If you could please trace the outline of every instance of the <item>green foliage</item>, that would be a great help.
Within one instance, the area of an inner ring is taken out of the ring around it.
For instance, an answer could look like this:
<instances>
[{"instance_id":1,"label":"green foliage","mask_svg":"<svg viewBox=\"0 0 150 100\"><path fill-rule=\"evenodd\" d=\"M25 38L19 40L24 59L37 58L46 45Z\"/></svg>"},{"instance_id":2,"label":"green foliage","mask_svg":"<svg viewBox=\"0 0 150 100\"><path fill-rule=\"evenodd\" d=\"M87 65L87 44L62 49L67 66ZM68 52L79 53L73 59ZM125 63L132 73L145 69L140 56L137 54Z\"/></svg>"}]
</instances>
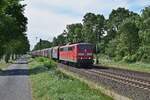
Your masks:
<instances>
[{"instance_id":1,"label":"green foliage","mask_svg":"<svg viewBox=\"0 0 150 100\"><path fill-rule=\"evenodd\" d=\"M48 68L49 69L56 68L57 66L57 65L54 61L50 60L46 60L48 61L44 61L44 66Z\"/></svg>"},{"instance_id":2,"label":"green foliage","mask_svg":"<svg viewBox=\"0 0 150 100\"><path fill-rule=\"evenodd\" d=\"M118 48L118 50L121 52L118 54L123 53L121 56L123 56L127 54L131 55L135 54L139 47L139 37L138 33L139 29L137 27L135 23L130 20L128 20L124 22L120 27L120 32L119 30L120 34Z\"/></svg>"},{"instance_id":3,"label":"green foliage","mask_svg":"<svg viewBox=\"0 0 150 100\"><path fill-rule=\"evenodd\" d=\"M27 38L25 33L27 28L26 26L27 22L27 18L24 15L24 9L25 5L22 5L20 2L20 0L1 0L0 3L0 57L6 55L6 61L7 63L10 57L7 56L8 54L11 55L15 54L18 55L26 53L28 50L29 52L29 42Z\"/></svg>"},{"instance_id":4,"label":"green foliage","mask_svg":"<svg viewBox=\"0 0 150 100\"><path fill-rule=\"evenodd\" d=\"M42 65L48 68L49 69L58 67L57 66L56 62L55 62L52 60L47 58L41 57L37 57L39 58L35 58L36 61L42 64L44 64Z\"/></svg>"},{"instance_id":5,"label":"green foliage","mask_svg":"<svg viewBox=\"0 0 150 100\"><path fill-rule=\"evenodd\" d=\"M83 40L86 42L89 42L95 44L99 42L101 42L103 34L104 34L104 31L105 19L103 15L96 15L92 13L88 13L84 16L83 21L83 28L82 32L83 36Z\"/></svg>"},{"instance_id":6,"label":"green foliage","mask_svg":"<svg viewBox=\"0 0 150 100\"><path fill-rule=\"evenodd\" d=\"M129 63L135 62L136 60L136 56L135 55L129 56L131 55L126 55L128 56L123 57L123 61Z\"/></svg>"},{"instance_id":7,"label":"green foliage","mask_svg":"<svg viewBox=\"0 0 150 100\"><path fill-rule=\"evenodd\" d=\"M137 60L140 61L149 63L150 61L150 46L143 46L141 47L140 47L136 55L137 55Z\"/></svg>"},{"instance_id":8,"label":"green foliage","mask_svg":"<svg viewBox=\"0 0 150 100\"><path fill-rule=\"evenodd\" d=\"M110 57L115 57L116 55L117 46L118 42L116 39L114 39L108 42L110 43L107 44L107 48L105 50L106 55L108 55Z\"/></svg>"},{"instance_id":9,"label":"green foliage","mask_svg":"<svg viewBox=\"0 0 150 100\"><path fill-rule=\"evenodd\" d=\"M35 61L40 62L44 62L45 58L43 57L39 57L35 59L37 60Z\"/></svg>"},{"instance_id":10,"label":"green foliage","mask_svg":"<svg viewBox=\"0 0 150 100\"><path fill-rule=\"evenodd\" d=\"M137 53L139 59L141 59L141 61L146 62L150 62L150 6L148 7L146 7L143 11L141 18L141 23L140 27L139 36L141 41L141 45Z\"/></svg>"},{"instance_id":11,"label":"green foliage","mask_svg":"<svg viewBox=\"0 0 150 100\"><path fill-rule=\"evenodd\" d=\"M109 59L106 55L104 56L100 56L100 59L99 59L101 63L101 65L112 67L118 68L131 70L135 71L144 72L150 73L150 64L149 63L141 62L142 61L134 63L130 63L122 61L114 61L113 59ZM137 56L135 55L134 55L135 57Z\"/></svg>"},{"instance_id":12,"label":"green foliage","mask_svg":"<svg viewBox=\"0 0 150 100\"><path fill-rule=\"evenodd\" d=\"M115 10L112 10L111 14L109 16L108 22L111 27L110 26L110 30L112 27L114 31L118 32L119 30L120 23L121 25L123 21L127 19L125 18L129 18L133 16L136 16L137 14L133 12L128 10L128 9L123 8L119 8Z\"/></svg>"},{"instance_id":13,"label":"green foliage","mask_svg":"<svg viewBox=\"0 0 150 100\"><path fill-rule=\"evenodd\" d=\"M66 38L63 34L68 34L64 32L66 31L63 32L65 33L63 33L57 37L57 45L58 43L57 47L59 45L63 45L67 43L67 39Z\"/></svg>"},{"instance_id":14,"label":"green foliage","mask_svg":"<svg viewBox=\"0 0 150 100\"><path fill-rule=\"evenodd\" d=\"M53 39L53 46L58 46L59 45L58 40L55 36Z\"/></svg>"},{"instance_id":15,"label":"green foliage","mask_svg":"<svg viewBox=\"0 0 150 100\"><path fill-rule=\"evenodd\" d=\"M67 33L67 42L72 43L76 43L82 41L81 37L82 39L82 32L81 34L82 30L82 24L81 23L77 23L75 24L67 25L66 30L67 28L66 32L67 31L66 35Z\"/></svg>"},{"instance_id":16,"label":"green foliage","mask_svg":"<svg viewBox=\"0 0 150 100\"><path fill-rule=\"evenodd\" d=\"M110 57L114 57L115 62L116 61L120 61L122 60L129 63L139 61L144 61L144 59L149 59L148 46L150 43L148 37L150 37L149 34L150 33L148 30L150 29L149 24L149 17L146 16L150 15L148 10L149 7L146 7L143 11L142 17L137 14L133 12L123 8L118 8L117 10L113 10L109 17L109 18L106 25L107 30L107 34L105 38L105 40L107 44L105 51L106 54ZM145 44L149 44L147 45ZM145 16L147 17L144 17Z\"/></svg>"},{"instance_id":17,"label":"green foliage","mask_svg":"<svg viewBox=\"0 0 150 100\"><path fill-rule=\"evenodd\" d=\"M48 41L44 40L41 40L40 38L40 40L35 46L33 50L39 50L52 47L52 43Z\"/></svg>"}]
</instances>

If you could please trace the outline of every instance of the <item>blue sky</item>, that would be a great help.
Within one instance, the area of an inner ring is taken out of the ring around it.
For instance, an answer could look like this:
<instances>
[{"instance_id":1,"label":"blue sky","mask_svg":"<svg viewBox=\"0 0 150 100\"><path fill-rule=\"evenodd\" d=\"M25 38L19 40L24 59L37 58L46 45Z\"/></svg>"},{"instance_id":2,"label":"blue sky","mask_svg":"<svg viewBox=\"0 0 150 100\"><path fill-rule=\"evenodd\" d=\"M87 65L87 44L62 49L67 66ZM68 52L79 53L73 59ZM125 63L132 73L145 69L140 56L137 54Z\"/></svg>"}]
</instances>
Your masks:
<instances>
[{"instance_id":1,"label":"blue sky","mask_svg":"<svg viewBox=\"0 0 150 100\"><path fill-rule=\"evenodd\" d=\"M150 0L26 0L22 2L24 3L22 4L27 4L25 11L25 14L28 18L28 28L27 35L30 41L31 47L32 48L38 42L40 38L46 40L52 41L53 37L56 36L57 36L62 33L65 28L67 24L76 23L82 23L82 19L84 15L88 12L92 12L98 14L102 14L106 17L104 18L108 18L109 14L111 13L112 9L116 9L119 7L124 7L130 10L135 12L140 13L143 8L150 5Z\"/></svg>"}]
</instances>

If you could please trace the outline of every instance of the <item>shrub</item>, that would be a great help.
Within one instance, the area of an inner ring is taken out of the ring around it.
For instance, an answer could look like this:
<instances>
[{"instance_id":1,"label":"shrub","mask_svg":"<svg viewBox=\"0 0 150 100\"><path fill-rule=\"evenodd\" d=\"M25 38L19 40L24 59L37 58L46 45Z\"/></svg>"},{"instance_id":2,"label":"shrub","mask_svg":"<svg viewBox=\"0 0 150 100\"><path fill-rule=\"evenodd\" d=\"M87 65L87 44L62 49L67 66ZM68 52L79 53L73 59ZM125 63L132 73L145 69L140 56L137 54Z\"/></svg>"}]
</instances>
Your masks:
<instances>
[{"instance_id":1,"label":"shrub","mask_svg":"<svg viewBox=\"0 0 150 100\"><path fill-rule=\"evenodd\" d=\"M114 61L121 61L122 60L122 56L118 55L114 58Z\"/></svg>"},{"instance_id":2,"label":"shrub","mask_svg":"<svg viewBox=\"0 0 150 100\"><path fill-rule=\"evenodd\" d=\"M135 54L131 56L131 58L132 62L136 62L137 60L137 55Z\"/></svg>"},{"instance_id":3,"label":"shrub","mask_svg":"<svg viewBox=\"0 0 150 100\"><path fill-rule=\"evenodd\" d=\"M150 56L149 56L145 54L144 54L141 59L141 61L146 63L150 63Z\"/></svg>"},{"instance_id":4,"label":"shrub","mask_svg":"<svg viewBox=\"0 0 150 100\"><path fill-rule=\"evenodd\" d=\"M45 60L43 63L45 64L43 65L49 69L58 67L57 66L57 65L54 61L50 60Z\"/></svg>"},{"instance_id":5,"label":"shrub","mask_svg":"<svg viewBox=\"0 0 150 100\"><path fill-rule=\"evenodd\" d=\"M133 56L128 55L128 56L123 57L123 61L129 63L137 62L136 61L136 55L131 55Z\"/></svg>"},{"instance_id":6,"label":"shrub","mask_svg":"<svg viewBox=\"0 0 150 100\"><path fill-rule=\"evenodd\" d=\"M107 48L105 49L105 53L110 57L115 57L116 55L117 41L115 38L114 40L112 40L107 44Z\"/></svg>"},{"instance_id":7,"label":"shrub","mask_svg":"<svg viewBox=\"0 0 150 100\"><path fill-rule=\"evenodd\" d=\"M144 47L140 47L136 55L137 55L137 60L140 61L149 63L150 61L150 55L149 57L150 53L150 46L142 46Z\"/></svg>"},{"instance_id":8,"label":"shrub","mask_svg":"<svg viewBox=\"0 0 150 100\"><path fill-rule=\"evenodd\" d=\"M38 57L37 59L36 57L36 61L40 62L44 62L45 60L46 59L42 57Z\"/></svg>"}]
</instances>

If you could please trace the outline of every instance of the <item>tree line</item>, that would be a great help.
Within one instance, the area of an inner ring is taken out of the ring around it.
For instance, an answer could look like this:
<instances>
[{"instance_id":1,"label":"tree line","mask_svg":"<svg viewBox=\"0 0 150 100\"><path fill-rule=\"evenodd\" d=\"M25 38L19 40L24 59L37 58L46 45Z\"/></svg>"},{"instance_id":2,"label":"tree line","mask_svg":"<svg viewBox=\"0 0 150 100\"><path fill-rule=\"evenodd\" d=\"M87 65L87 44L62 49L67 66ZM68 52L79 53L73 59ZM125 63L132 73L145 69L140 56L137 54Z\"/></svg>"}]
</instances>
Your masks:
<instances>
[{"instance_id":1,"label":"tree line","mask_svg":"<svg viewBox=\"0 0 150 100\"><path fill-rule=\"evenodd\" d=\"M13 60L14 58L15 60L16 55L20 55L25 53L30 50L29 49L30 47L28 39L25 32L27 31L27 19L24 15L24 9L26 5L24 5L20 3L22 0L0 0L0 59L5 58L5 61L8 62L11 56Z\"/></svg>"},{"instance_id":2,"label":"tree line","mask_svg":"<svg viewBox=\"0 0 150 100\"><path fill-rule=\"evenodd\" d=\"M53 46L52 42L48 42L50 41L40 39L40 41L34 46L33 51L35 50L39 50L52 47Z\"/></svg>"},{"instance_id":3,"label":"tree line","mask_svg":"<svg viewBox=\"0 0 150 100\"><path fill-rule=\"evenodd\" d=\"M106 55L111 59L118 61L135 62L137 61L150 62L150 6L144 8L141 12L141 14L138 14L134 12L124 8L119 8L111 12L108 19L107 19L102 15L100 14L88 13L87 12L83 18L82 23L77 23L71 24L66 26L66 28L58 37L54 37L52 42L53 46L62 45L64 45L70 43L74 43L87 42L92 43L97 46L96 47L96 54L102 54Z\"/></svg>"}]
</instances>

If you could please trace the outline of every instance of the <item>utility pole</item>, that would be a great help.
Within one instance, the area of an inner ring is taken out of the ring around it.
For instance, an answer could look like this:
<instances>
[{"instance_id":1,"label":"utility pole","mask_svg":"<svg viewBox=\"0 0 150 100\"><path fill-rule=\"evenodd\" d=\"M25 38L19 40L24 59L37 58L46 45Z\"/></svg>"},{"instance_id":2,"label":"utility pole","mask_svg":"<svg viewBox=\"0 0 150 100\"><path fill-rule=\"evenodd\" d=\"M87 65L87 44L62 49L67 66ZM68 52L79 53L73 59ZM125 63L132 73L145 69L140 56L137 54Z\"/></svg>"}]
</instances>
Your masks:
<instances>
[{"instance_id":1,"label":"utility pole","mask_svg":"<svg viewBox=\"0 0 150 100\"><path fill-rule=\"evenodd\" d=\"M99 34L96 30L96 24L93 28L94 33L95 31L96 37L95 47L96 51L95 49L96 59L96 64L100 63L99 62L98 51L98 43L100 39L99 38Z\"/></svg>"},{"instance_id":2,"label":"utility pole","mask_svg":"<svg viewBox=\"0 0 150 100\"><path fill-rule=\"evenodd\" d=\"M99 62L98 51L98 47L96 42L96 64L100 63Z\"/></svg>"}]
</instances>

